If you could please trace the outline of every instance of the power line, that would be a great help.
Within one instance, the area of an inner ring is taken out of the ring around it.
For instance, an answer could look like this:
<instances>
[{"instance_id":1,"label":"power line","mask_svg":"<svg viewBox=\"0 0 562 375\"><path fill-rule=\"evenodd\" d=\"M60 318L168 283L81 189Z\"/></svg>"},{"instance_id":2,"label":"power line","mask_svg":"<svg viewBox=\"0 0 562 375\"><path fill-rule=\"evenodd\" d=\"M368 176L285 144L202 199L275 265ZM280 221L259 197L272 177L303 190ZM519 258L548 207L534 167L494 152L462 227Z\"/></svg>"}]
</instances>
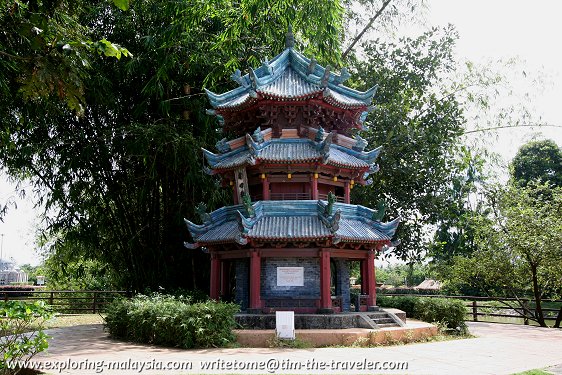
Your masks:
<instances>
[{"instance_id":1,"label":"power line","mask_svg":"<svg viewBox=\"0 0 562 375\"><path fill-rule=\"evenodd\" d=\"M520 124L518 125L510 125L500 126L485 128L469 130L464 132L464 134L468 134L473 133L488 131L513 128L529 127L527 128L538 127L549 127L562 128L562 125L546 124Z\"/></svg>"}]
</instances>

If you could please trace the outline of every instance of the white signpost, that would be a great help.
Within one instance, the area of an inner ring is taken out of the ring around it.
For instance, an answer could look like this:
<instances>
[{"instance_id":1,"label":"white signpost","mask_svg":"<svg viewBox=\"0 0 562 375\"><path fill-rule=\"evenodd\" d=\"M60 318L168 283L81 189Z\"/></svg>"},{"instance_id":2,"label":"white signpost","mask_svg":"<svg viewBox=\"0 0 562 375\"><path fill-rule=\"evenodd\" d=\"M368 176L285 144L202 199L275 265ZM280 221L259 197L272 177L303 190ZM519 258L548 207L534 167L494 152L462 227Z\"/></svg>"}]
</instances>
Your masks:
<instances>
[{"instance_id":1,"label":"white signpost","mask_svg":"<svg viewBox=\"0 0 562 375\"><path fill-rule=\"evenodd\" d=\"M304 267L277 267L277 286L304 286Z\"/></svg>"},{"instance_id":2,"label":"white signpost","mask_svg":"<svg viewBox=\"0 0 562 375\"><path fill-rule=\"evenodd\" d=\"M293 340L295 339L294 316L294 311L276 311L276 334L278 338L283 339L288 339Z\"/></svg>"}]
</instances>

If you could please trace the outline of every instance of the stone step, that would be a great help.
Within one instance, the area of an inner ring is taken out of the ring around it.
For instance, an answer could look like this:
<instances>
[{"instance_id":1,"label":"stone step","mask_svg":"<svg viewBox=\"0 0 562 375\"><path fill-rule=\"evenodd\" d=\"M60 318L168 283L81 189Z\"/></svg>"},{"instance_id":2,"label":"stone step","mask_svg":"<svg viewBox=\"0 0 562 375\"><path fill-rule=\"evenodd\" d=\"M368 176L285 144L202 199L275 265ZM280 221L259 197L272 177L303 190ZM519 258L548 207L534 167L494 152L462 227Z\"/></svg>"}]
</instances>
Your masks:
<instances>
[{"instance_id":1,"label":"stone step","mask_svg":"<svg viewBox=\"0 0 562 375\"><path fill-rule=\"evenodd\" d=\"M399 327L399 325L395 323L383 323L381 324L377 323L377 325L379 328L394 327Z\"/></svg>"},{"instance_id":2,"label":"stone step","mask_svg":"<svg viewBox=\"0 0 562 375\"><path fill-rule=\"evenodd\" d=\"M388 314L385 312L373 312L368 314L368 317L372 319L377 318L384 318L388 317Z\"/></svg>"},{"instance_id":3,"label":"stone step","mask_svg":"<svg viewBox=\"0 0 562 375\"><path fill-rule=\"evenodd\" d=\"M393 319L389 318L379 318L375 319L372 319L377 325L382 324L391 323L395 323Z\"/></svg>"}]
</instances>

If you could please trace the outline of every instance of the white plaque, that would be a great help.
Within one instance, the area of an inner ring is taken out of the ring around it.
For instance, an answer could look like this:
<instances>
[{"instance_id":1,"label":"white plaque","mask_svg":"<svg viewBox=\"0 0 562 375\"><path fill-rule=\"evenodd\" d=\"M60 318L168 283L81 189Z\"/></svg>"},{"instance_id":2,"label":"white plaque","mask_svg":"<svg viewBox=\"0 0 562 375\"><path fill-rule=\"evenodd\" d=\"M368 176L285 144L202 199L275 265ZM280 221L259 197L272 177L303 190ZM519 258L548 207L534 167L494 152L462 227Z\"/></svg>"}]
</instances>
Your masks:
<instances>
[{"instance_id":1,"label":"white plaque","mask_svg":"<svg viewBox=\"0 0 562 375\"><path fill-rule=\"evenodd\" d=\"M277 286L304 286L304 267L277 267Z\"/></svg>"}]
</instances>

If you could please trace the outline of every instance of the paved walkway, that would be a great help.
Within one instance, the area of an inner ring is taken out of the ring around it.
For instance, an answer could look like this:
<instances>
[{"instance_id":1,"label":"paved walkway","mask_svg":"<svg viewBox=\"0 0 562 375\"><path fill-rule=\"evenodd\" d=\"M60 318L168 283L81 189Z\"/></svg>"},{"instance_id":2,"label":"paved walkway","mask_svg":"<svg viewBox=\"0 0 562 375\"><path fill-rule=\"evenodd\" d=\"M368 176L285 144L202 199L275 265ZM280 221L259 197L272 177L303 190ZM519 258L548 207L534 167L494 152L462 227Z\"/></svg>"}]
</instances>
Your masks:
<instances>
[{"instance_id":1,"label":"paved walkway","mask_svg":"<svg viewBox=\"0 0 562 375\"><path fill-rule=\"evenodd\" d=\"M562 374L562 330L547 329L528 326L486 323L469 323L470 330L477 338L459 340L373 348L263 349L247 348L225 349L183 350L154 347L116 341L108 338L101 325L89 325L49 330L52 339L48 353L43 353L35 358L56 367L46 373L76 373L91 374L96 372L118 374L144 373L157 374L167 373L186 374L194 373L279 374L377 374L511 374L531 369L551 367L552 371ZM388 366L396 366L392 361L407 362L407 369L391 370ZM183 366L183 370L170 371L164 368ZM120 368L111 370L109 366ZM76 370L80 365L83 370Z\"/></svg>"}]
</instances>

